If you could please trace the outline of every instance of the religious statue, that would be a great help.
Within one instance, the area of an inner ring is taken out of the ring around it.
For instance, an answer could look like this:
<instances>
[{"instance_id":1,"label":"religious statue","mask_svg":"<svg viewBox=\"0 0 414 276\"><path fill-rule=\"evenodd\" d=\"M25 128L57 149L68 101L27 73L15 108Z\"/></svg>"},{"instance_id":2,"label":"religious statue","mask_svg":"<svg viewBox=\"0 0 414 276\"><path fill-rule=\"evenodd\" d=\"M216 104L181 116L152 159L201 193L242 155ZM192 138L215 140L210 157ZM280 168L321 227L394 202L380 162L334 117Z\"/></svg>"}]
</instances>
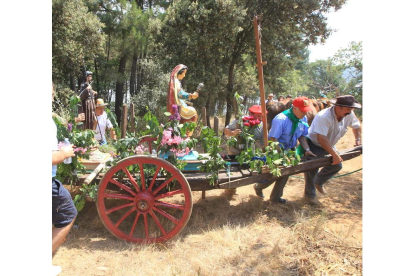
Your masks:
<instances>
[{"instance_id":1,"label":"religious statue","mask_svg":"<svg viewBox=\"0 0 414 276\"><path fill-rule=\"evenodd\" d=\"M85 76L86 79L84 83L81 84L80 91L80 97L82 104L83 113L85 113L85 120L83 124L84 128L84 130L89 129L93 129L94 119L96 121L94 111L95 113L95 95L98 93L93 90L91 86L92 80L92 72L88 71L86 71Z\"/></svg>"},{"instance_id":2,"label":"religious statue","mask_svg":"<svg viewBox=\"0 0 414 276\"><path fill-rule=\"evenodd\" d=\"M183 90L181 83L181 80L185 77L188 67L182 64L179 64L172 70L170 80L167 101L167 108L168 112L173 113L172 107L174 104L178 106L181 119L180 118L180 123L189 122L196 122L198 117L197 113L194 107L190 106L192 104L187 100L197 99L199 95L198 92L188 93ZM198 85L197 91L200 91L203 86L203 82Z\"/></svg>"}]
</instances>

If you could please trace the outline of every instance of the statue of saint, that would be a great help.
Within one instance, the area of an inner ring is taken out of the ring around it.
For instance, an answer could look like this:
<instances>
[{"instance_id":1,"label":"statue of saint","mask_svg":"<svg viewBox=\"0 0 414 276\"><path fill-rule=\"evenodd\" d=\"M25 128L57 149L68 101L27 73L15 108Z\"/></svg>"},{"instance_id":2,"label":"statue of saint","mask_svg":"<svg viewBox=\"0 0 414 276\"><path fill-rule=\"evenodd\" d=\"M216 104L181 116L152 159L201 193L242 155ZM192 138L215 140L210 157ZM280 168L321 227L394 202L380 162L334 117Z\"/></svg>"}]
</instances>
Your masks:
<instances>
[{"instance_id":1,"label":"statue of saint","mask_svg":"<svg viewBox=\"0 0 414 276\"><path fill-rule=\"evenodd\" d=\"M167 101L167 109L172 115L173 113L172 107L174 104L178 106L181 119L180 118L180 123L189 122L196 122L198 117L197 113L194 107L190 106L191 103L187 100L197 99L199 95L198 92L188 93L183 90L181 83L181 80L185 77L188 67L182 64L180 64L175 67L171 73ZM203 85L199 84L197 91L201 89Z\"/></svg>"}]
</instances>

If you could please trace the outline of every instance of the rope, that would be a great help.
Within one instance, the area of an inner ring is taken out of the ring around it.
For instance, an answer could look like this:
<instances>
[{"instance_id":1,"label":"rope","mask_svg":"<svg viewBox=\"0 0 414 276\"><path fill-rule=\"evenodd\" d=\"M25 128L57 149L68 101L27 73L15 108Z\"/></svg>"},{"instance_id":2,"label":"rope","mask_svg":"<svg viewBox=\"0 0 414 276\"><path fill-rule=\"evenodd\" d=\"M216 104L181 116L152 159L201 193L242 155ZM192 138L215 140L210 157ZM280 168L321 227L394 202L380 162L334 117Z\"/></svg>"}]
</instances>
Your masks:
<instances>
[{"instance_id":1,"label":"rope","mask_svg":"<svg viewBox=\"0 0 414 276\"><path fill-rule=\"evenodd\" d=\"M349 175L362 170L362 168L357 170L356 170L345 174L332 177L332 178L336 178L344 176ZM290 175L290 177L303 179L305 178L301 177Z\"/></svg>"}]
</instances>

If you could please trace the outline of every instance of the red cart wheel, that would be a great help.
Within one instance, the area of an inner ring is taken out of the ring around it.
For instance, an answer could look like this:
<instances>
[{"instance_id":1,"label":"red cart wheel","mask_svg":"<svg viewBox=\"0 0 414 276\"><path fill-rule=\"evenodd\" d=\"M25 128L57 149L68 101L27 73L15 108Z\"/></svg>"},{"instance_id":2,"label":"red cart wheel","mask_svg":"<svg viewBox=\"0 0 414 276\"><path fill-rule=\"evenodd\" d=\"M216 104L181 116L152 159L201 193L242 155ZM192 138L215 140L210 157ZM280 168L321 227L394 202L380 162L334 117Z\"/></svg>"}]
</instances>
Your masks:
<instances>
[{"instance_id":1,"label":"red cart wheel","mask_svg":"<svg viewBox=\"0 0 414 276\"><path fill-rule=\"evenodd\" d=\"M157 141L157 138L150 136L144 136L140 138L140 143L139 141L138 145L145 145L143 146L147 145L149 152L150 153L152 153L153 146L152 148L154 142Z\"/></svg>"},{"instance_id":2,"label":"red cart wheel","mask_svg":"<svg viewBox=\"0 0 414 276\"><path fill-rule=\"evenodd\" d=\"M170 163L160 158L140 155L130 157L122 160L113 167L109 169L102 179L99 184L96 204L100 218L107 229L116 237L134 243L146 243L165 242L179 233L186 226L192 211L192 196L190 187L183 174Z\"/></svg>"}]
</instances>

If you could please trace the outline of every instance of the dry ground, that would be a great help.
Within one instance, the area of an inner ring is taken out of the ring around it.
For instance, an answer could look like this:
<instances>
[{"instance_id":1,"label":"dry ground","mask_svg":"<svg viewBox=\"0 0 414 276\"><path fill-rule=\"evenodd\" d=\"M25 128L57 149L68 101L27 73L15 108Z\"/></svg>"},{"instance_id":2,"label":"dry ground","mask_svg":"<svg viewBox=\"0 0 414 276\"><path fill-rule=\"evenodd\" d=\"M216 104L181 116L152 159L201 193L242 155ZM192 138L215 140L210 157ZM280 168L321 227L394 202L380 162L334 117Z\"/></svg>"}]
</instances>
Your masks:
<instances>
[{"instance_id":1,"label":"dry ground","mask_svg":"<svg viewBox=\"0 0 414 276\"><path fill-rule=\"evenodd\" d=\"M53 264L62 266L63 272L59 275L121 275L125 276L140 275L247 275L362 275L362 170L352 174L332 179L326 185L329 195L318 197L324 206L318 207L306 205L301 200L304 189L303 173L290 178L286 186L284 196L288 201L285 205L271 204L268 200L272 186L263 191L267 199L262 200L256 196L251 185L237 189L237 195L229 202L220 190L206 191L206 199L201 199L201 192L193 192L194 205L189 223L177 237L165 244L143 246L131 244L118 240L109 233L100 221L94 203L88 202L77 218L76 227L69 234L66 241L57 252L53 259ZM362 155L345 163L340 175L362 168ZM354 142L352 130L337 144L339 149L351 148Z\"/></svg>"}]
</instances>

